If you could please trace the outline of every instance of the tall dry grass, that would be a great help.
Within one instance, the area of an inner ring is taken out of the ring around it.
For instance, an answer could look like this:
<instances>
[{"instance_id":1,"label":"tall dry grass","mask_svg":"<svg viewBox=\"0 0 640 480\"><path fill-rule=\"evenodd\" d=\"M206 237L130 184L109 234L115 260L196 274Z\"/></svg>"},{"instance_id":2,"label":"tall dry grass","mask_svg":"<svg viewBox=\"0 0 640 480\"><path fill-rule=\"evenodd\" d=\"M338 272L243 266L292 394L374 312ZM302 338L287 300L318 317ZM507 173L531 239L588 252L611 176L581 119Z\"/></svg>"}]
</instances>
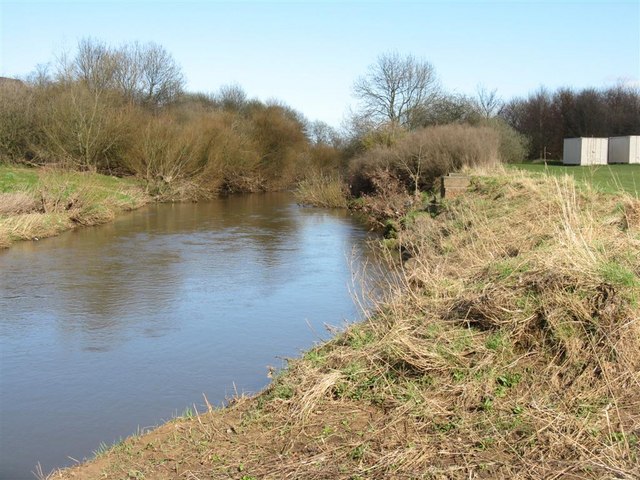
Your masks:
<instances>
[{"instance_id":1,"label":"tall dry grass","mask_svg":"<svg viewBox=\"0 0 640 480\"><path fill-rule=\"evenodd\" d=\"M348 187L340 176L335 174L331 175L320 172L312 172L299 182L295 191L295 196L298 203L305 205L327 208L347 208L349 198Z\"/></svg>"},{"instance_id":2,"label":"tall dry grass","mask_svg":"<svg viewBox=\"0 0 640 480\"><path fill-rule=\"evenodd\" d=\"M40 207L38 200L31 194L26 192L5 192L0 194L0 217L23 214L37 211Z\"/></svg>"}]
</instances>

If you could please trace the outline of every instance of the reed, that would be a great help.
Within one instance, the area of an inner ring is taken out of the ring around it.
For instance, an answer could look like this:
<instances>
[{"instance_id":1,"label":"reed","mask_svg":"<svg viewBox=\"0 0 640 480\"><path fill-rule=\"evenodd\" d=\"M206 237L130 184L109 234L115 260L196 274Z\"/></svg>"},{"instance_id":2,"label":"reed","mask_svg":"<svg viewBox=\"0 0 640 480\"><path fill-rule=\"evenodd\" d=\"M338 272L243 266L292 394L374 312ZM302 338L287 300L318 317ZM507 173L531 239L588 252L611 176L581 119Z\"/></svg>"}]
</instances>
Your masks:
<instances>
[{"instance_id":1,"label":"reed","mask_svg":"<svg viewBox=\"0 0 640 480\"><path fill-rule=\"evenodd\" d=\"M326 208L347 208L349 196L347 186L342 178L336 174L332 175L315 172L308 175L298 183L295 193L296 201L301 204Z\"/></svg>"}]
</instances>

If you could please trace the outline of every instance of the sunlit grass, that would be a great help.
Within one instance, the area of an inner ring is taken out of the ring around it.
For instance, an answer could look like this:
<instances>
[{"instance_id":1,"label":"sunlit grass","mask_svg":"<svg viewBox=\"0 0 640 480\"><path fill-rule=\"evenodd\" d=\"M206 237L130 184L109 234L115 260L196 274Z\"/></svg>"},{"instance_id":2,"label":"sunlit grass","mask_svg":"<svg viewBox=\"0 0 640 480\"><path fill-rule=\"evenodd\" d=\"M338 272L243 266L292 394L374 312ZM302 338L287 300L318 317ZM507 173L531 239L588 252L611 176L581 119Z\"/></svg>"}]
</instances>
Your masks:
<instances>
[{"instance_id":1,"label":"sunlit grass","mask_svg":"<svg viewBox=\"0 0 640 480\"><path fill-rule=\"evenodd\" d=\"M579 182L586 183L599 190L609 193L613 193L626 192L636 197L640 197L640 165L624 165L620 164L595 166L567 166L563 165L558 162L551 162L546 164L540 163L523 163L510 165L509 167L536 173L541 173L556 176L569 175L575 178Z\"/></svg>"},{"instance_id":2,"label":"sunlit grass","mask_svg":"<svg viewBox=\"0 0 640 480\"><path fill-rule=\"evenodd\" d=\"M47 168L28 168L9 166L0 166L0 248L7 248L12 241L36 239L57 235L62 231L81 225L96 225L112 220L119 211L135 209L149 200L136 179L124 179L86 172L76 172Z\"/></svg>"}]
</instances>

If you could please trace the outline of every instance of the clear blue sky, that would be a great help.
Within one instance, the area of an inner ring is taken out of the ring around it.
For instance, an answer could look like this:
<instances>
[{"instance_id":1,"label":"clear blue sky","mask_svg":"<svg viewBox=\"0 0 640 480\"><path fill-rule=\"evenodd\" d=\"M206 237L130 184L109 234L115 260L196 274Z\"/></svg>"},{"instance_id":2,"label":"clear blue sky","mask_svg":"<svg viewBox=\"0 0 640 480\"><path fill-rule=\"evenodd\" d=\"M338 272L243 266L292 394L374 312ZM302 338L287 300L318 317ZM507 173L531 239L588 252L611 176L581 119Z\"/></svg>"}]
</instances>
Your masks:
<instances>
[{"instance_id":1,"label":"clear blue sky","mask_svg":"<svg viewBox=\"0 0 640 480\"><path fill-rule=\"evenodd\" d=\"M355 104L350 92L354 81L383 51L409 53L432 62L446 90L473 95L478 84L494 89L505 99L525 95L544 85L552 89L562 86L578 88L611 86L620 79L637 84L640 80L640 0L622 2L556 1L521 2L455 1L448 2L364 1L283 2L159 1L136 0L120 1L0 1L0 75L22 77L34 69L37 64L50 62L63 51L73 52L80 38L92 37L114 45L135 41L153 41L165 47L182 67L190 91L214 92L223 84L239 83L251 97L280 99L313 120L320 119L338 127L349 104Z\"/></svg>"}]
</instances>

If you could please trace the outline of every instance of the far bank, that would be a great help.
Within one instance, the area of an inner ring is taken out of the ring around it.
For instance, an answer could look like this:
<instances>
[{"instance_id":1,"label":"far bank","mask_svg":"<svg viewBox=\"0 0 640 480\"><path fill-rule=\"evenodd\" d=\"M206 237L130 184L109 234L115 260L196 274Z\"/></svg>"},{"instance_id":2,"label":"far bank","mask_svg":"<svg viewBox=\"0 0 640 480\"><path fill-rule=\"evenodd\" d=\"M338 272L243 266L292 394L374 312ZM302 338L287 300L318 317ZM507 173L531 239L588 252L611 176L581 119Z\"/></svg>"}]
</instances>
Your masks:
<instances>
[{"instance_id":1,"label":"far bank","mask_svg":"<svg viewBox=\"0 0 640 480\"><path fill-rule=\"evenodd\" d=\"M57 235L63 231L85 226L99 225L113 220L121 212L136 209L152 200L140 182L133 178L119 178L95 173L70 171L51 168L29 168L13 166L0 166L0 248L8 248L14 241L27 240L36 240Z\"/></svg>"}]
</instances>

